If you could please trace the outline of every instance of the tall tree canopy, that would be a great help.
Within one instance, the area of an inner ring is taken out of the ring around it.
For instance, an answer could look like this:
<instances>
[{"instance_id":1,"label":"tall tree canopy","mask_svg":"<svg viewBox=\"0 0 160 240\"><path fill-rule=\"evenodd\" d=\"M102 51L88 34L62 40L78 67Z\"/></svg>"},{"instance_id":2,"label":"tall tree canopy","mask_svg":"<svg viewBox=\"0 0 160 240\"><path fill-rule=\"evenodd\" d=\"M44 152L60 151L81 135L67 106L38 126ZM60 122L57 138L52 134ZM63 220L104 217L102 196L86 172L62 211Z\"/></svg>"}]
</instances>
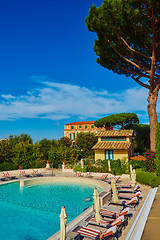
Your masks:
<instances>
[{"instance_id":1,"label":"tall tree canopy","mask_svg":"<svg viewBox=\"0 0 160 240\"><path fill-rule=\"evenodd\" d=\"M98 140L98 138L93 134L95 133L91 133L87 132L88 133L79 133L77 136L76 141L76 145L79 150L81 150L81 153L83 158L87 158L89 156L94 154L94 150L92 148Z\"/></svg>"},{"instance_id":2,"label":"tall tree canopy","mask_svg":"<svg viewBox=\"0 0 160 240\"><path fill-rule=\"evenodd\" d=\"M134 144L134 152L138 153L143 154L149 149L150 145L150 126L145 124L133 124L131 128L133 129L135 133Z\"/></svg>"},{"instance_id":3,"label":"tall tree canopy","mask_svg":"<svg viewBox=\"0 0 160 240\"><path fill-rule=\"evenodd\" d=\"M98 57L97 62L106 68L113 71L114 73L123 74L127 77L131 76L133 80L143 87L148 89L148 103L147 110L149 115L150 125L150 134L151 150L155 151L155 134L157 119L156 106L158 94L160 86L160 78L159 74L160 64L160 1L154 0L104 0L101 6L99 7L92 5L89 11L89 14L86 19L86 23L89 31L96 32L97 36L94 46L94 50Z\"/></svg>"},{"instance_id":4,"label":"tall tree canopy","mask_svg":"<svg viewBox=\"0 0 160 240\"><path fill-rule=\"evenodd\" d=\"M124 129L134 123L139 123L139 121L138 116L134 113L121 113L117 114L113 114L106 117L104 117L95 121L94 125L97 127L106 127L104 128L113 127L117 127L123 129Z\"/></svg>"}]
</instances>

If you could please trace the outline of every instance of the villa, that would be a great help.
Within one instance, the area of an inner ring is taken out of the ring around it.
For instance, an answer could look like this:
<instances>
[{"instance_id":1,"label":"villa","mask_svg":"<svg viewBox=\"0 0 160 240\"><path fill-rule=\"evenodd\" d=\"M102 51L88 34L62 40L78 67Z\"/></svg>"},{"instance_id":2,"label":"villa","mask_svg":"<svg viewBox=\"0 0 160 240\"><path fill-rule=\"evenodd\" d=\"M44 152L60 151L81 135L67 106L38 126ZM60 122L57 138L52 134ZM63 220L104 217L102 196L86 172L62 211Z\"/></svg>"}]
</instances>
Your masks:
<instances>
[{"instance_id":1,"label":"villa","mask_svg":"<svg viewBox=\"0 0 160 240\"><path fill-rule=\"evenodd\" d=\"M110 159L111 160L115 160L125 158L125 157L129 159L130 157L134 155L134 147L133 143L134 131L132 130L99 130L96 134L97 138L98 136L98 141L93 147L93 148L95 151L95 160L101 159L102 160Z\"/></svg>"},{"instance_id":2,"label":"villa","mask_svg":"<svg viewBox=\"0 0 160 240\"><path fill-rule=\"evenodd\" d=\"M93 133L95 134L97 129L98 128L94 126L94 122L96 121L82 121L80 122L74 122L66 124L65 123L64 130L64 136L69 138L70 139L71 139L74 143L76 138L79 133L86 133L88 132Z\"/></svg>"},{"instance_id":3,"label":"villa","mask_svg":"<svg viewBox=\"0 0 160 240\"><path fill-rule=\"evenodd\" d=\"M81 121L79 122L74 122L66 124L65 123L64 130L64 137L68 137L71 141L72 140L74 146L75 140L76 138L79 133L92 133L96 134L98 129L100 128L98 128L94 125L95 121Z\"/></svg>"}]
</instances>

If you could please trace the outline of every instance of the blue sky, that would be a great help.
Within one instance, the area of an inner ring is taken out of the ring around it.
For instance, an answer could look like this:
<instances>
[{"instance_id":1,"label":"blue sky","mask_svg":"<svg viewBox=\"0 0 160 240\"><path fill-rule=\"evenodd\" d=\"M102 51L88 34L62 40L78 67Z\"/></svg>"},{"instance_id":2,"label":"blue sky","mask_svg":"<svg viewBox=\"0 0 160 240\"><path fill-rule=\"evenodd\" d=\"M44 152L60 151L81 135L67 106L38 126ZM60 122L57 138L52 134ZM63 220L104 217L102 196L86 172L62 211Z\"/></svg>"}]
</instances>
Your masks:
<instances>
[{"instance_id":1,"label":"blue sky","mask_svg":"<svg viewBox=\"0 0 160 240\"><path fill-rule=\"evenodd\" d=\"M16 134L25 133L30 134L35 141L44 138L54 138L58 139L63 136L63 132L64 124L74 121L87 120L94 120L112 113L125 112L133 112L137 113L140 119L141 123L148 123L147 104L147 90L140 87L130 78L114 74L96 63L96 56L93 50L93 46L96 35L88 31L85 24L85 18L88 14L88 10L93 3L98 6L103 1L97 0L63 0L59 1L51 0L7 0L1 1L0 8L0 77L1 81L0 94L0 138L8 137L11 134Z\"/></svg>"}]
</instances>

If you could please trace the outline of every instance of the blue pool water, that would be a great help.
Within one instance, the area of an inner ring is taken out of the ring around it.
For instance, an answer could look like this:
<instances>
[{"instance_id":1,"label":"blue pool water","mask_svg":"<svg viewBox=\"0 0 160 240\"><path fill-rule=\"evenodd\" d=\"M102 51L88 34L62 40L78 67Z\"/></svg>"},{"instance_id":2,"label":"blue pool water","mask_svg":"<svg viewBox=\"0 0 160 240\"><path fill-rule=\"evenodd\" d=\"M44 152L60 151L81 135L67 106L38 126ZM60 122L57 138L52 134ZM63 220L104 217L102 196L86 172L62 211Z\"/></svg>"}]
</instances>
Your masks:
<instances>
[{"instance_id":1,"label":"blue pool water","mask_svg":"<svg viewBox=\"0 0 160 240\"><path fill-rule=\"evenodd\" d=\"M0 227L0 239L15 240L45 240L51 236L59 230L60 226L60 219L59 217L62 205L66 206L67 218L67 224L71 221L76 217L83 212L83 202L84 198L88 197L93 194L94 186L90 185L75 183L64 183L44 184L32 186L25 187L22 189L20 189L19 182L2 185L0 187L0 220L1 218ZM89 203L92 205L92 202ZM98 189L99 191L102 189Z\"/></svg>"}]
</instances>

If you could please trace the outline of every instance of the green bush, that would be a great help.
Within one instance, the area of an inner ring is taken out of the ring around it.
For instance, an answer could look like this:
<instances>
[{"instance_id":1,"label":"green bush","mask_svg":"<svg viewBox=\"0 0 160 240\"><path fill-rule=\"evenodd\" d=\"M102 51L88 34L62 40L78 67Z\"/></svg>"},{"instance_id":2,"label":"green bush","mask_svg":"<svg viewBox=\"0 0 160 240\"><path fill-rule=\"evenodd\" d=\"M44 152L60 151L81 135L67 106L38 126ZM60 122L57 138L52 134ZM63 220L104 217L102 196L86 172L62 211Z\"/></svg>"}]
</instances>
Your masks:
<instances>
[{"instance_id":1,"label":"green bush","mask_svg":"<svg viewBox=\"0 0 160 240\"><path fill-rule=\"evenodd\" d=\"M123 172L121 167L121 163L120 159L116 160L112 160L110 161L111 169L111 173L114 175L121 175Z\"/></svg>"},{"instance_id":2,"label":"green bush","mask_svg":"<svg viewBox=\"0 0 160 240\"><path fill-rule=\"evenodd\" d=\"M99 170L100 169L95 166L89 165L87 165L86 168L86 172L98 172Z\"/></svg>"},{"instance_id":3,"label":"green bush","mask_svg":"<svg viewBox=\"0 0 160 240\"><path fill-rule=\"evenodd\" d=\"M101 166L105 163L104 162L106 163L108 161L105 160L97 159L95 163L97 167L98 166L103 167Z\"/></svg>"},{"instance_id":4,"label":"green bush","mask_svg":"<svg viewBox=\"0 0 160 240\"><path fill-rule=\"evenodd\" d=\"M0 171L5 171L12 170L16 170L17 169L14 163L8 162L4 162L0 164Z\"/></svg>"},{"instance_id":5,"label":"green bush","mask_svg":"<svg viewBox=\"0 0 160 240\"><path fill-rule=\"evenodd\" d=\"M129 163L129 165L132 165L132 168L135 169L140 169L146 171L147 170L146 161L132 160L130 160Z\"/></svg>"},{"instance_id":6,"label":"green bush","mask_svg":"<svg viewBox=\"0 0 160 240\"><path fill-rule=\"evenodd\" d=\"M156 186L160 185L160 177L159 177L154 173L149 172L145 172L141 170L136 170L136 181L142 184L148 185L152 187L158 187Z\"/></svg>"},{"instance_id":7,"label":"green bush","mask_svg":"<svg viewBox=\"0 0 160 240\"><path fill-rule=\"evenodd\" d=\"M152 182L152 187L158 187L160 184L160 177L155 178Z\"/></svg>"},{"instance_id":8,"label":"green bush","mask_svg":"<svg viewBox=\"0 0 160 240\"><path fill-rule=\"evenodd\" d=\"M126 174L129 173L129 163L128 158L125 157L120 160L121 162L121 166L122 172Z\"/></svg>"},{"instance_id":9,"label":"green bush","mask_svg":"<svg viewBox=\"0 0 160 240\"><path fill-rule=\"evenodd\" d=\"M75 172L79 171L82 172L82 170L81 165L77 165L79 166L75 166L73 170Z\"/></svg>"}]
</instances>

